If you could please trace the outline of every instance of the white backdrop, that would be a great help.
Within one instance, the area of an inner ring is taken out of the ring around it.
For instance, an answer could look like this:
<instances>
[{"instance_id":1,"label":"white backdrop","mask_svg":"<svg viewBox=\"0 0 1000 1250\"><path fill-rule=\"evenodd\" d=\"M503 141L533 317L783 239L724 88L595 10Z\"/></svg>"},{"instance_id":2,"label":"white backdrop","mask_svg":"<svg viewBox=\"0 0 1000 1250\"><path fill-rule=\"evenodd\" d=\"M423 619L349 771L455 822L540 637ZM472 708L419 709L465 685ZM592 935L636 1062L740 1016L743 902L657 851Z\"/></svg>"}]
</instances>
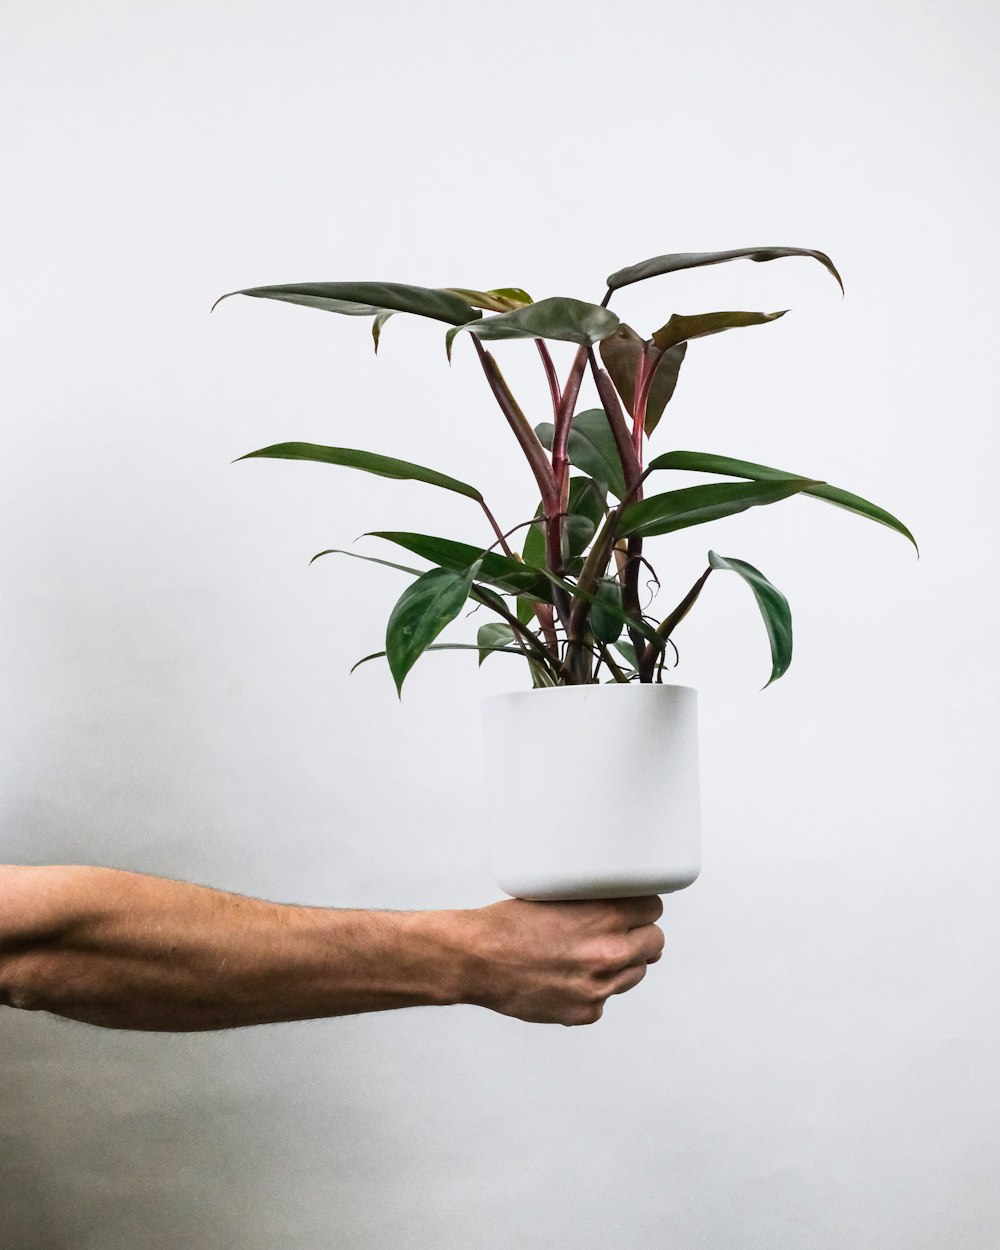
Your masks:
<instances>
[{"instance_id":1,"label":"white backdrop","mask_svg":"<svg viewBox=\"0 0 1000 1250\"><path fill-rule=\"evenodd\" d=\"M384 668L349 664L377 645L400 583L391 571L312 553L382 527L486 539L475 505L426 488L307 465L229 462L253 447L292 438L360 446L425 462L477 484L511 524L533 505L531 485L464 343L449 371L438 324L394 319L376 361L363 322L244 300L207 312L219 292L264 282L366 278L601 297L607 272L663 251L783 244L826 249L845 273L847 300L811 261L730 265L622 291L616 310L648 332L674 311L793 308L780 323L694 344L657 444L724 452L815 474L875 499L907 520L922 543L919 563L896 534L799 499L661 542L660 575L679 593L695 579L709 545L757 564L791 597L798 654L786 679L762 694L767 646L750 597L736 579L714 578L681 635L680 679L702 690L706 868L694 889L666 901L666 958L593 1029L540 1028L470 1009L414 1011L215 1035L122 1035L8 1011L0 1021L0 1239L7 1250L434 1248L685 1246L685 1250L980 1250L1000 1243L997 1183L996 750L995 384L997 9L986 0L668 5L647 3L402 4L5 0L2 16L3 231L1 856L10 861L107 863L291 901L351 906L473 906L495 898L479 826L478 697L524 681L500 656L481 673L460 654L425 658L398 703ZM543 420L544 390L530 346L500 345L504 366Z\"/></svg>"}]
</instances>

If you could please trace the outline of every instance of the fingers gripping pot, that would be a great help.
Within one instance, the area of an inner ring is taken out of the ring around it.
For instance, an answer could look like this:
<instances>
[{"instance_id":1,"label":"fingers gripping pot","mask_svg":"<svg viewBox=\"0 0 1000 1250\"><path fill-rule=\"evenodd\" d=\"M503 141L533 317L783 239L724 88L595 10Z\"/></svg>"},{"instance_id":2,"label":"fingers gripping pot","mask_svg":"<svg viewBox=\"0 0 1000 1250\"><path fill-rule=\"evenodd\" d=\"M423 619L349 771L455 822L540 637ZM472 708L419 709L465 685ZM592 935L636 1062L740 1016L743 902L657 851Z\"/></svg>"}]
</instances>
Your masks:
<instances>
[{"instance_id":1,"label":"fingers gripping pot","mask_svg":"<svg viewBox=\"0 0 1000 1250\"><path fill-rule=\"evenodd\" d=\"M482 703L487 776L502 777L510 799L493 807L493 861L498 884L508 895L533 900L590 899L669 893L692 884L701 869L696 690L685 686L634 683L553 687L492 696Z\"/></svg>"}]
</instances>

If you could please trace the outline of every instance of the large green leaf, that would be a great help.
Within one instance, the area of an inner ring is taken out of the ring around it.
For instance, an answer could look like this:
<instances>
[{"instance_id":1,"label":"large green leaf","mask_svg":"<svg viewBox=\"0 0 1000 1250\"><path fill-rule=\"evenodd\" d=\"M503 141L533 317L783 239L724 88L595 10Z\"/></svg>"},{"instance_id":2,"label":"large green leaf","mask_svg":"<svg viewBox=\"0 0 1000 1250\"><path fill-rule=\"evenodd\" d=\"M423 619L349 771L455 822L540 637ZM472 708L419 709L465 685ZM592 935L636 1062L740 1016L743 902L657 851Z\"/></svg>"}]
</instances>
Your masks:
<instances>
[{"instance_id":1,"label":"large green leaf","mask_svg":"<svg viewBox=\"0 0 1000 1250\"><path fill-rule=\"evenodd\" d=\"M599 348L603 362L629 414L634 417L634 395L638 361L644 350L644 341L630 326L622 323L615 333L600 343ZM653 432L676 387L679 371L687 350L687 342L682 342L656 358L655 371L647 400L644 427L647 436Z\"/></svg>"},{"instance_id":2,"label":"large green leaf","mask_svg":"<svg viewBox=\"0 0 1000 1250\"><path fill-rule=\"evenodd\" d=\"M448 624L458 616L469 597L473 581L479 570L479 562L461 571L442 568L431 569L405 590L393 609L387 625L385 651L399 695L406 676L424 651Z\"/></svg>"},{"instance_id":3,"label":"large green leaf","mask_svg":"<svg viewBox=\"0 0 1000 1250\"><path fill-rule=\"evenodd\" d=\"M507 313L473 321L448 332L446 339L449 356L452 342L456 334L464 330L474 334L481 340L494 340L536 338L573 342L580 345L591 346L614 332L619 323L618 317L602 306L564 297L551 297Z\"/></svg>"},{"instance_id":4,"label":"large green leaf","mask_svg":"<svg viewBox=\"0 0 1000 1250\"><path fill-rule=\"evenodd\" d=\"M476 319L481 315L470 303L450 291L396 283L364 282L317 282L255 287L227 293L219 298L213 308L225 299L238 295L293 303L351 316L376 316L389 312L406 312L427 317L457 326Z\"/></svg>"},{"instance_id":5,"label":"large green leaf","mask_svg":"<svg viewBox=\"0 0 1000 1250\"><path fill-rule=\"evenodd\" d=\"M602 408L582 411L573 417L567 444L567 452L570 462L620 499L626 492L624 472L606 412ZM548 422L537 425L535 433L545 448L551 452L554 436L554 424Z\"/></svg>"},{"instance_id":6,"label":"large green leaf","mask_svg":"<svg viewBox=\"0 0 1000 1250\"><path fill-rule=\"evenodd\" d=\"M376 453L346 448L325 446L302 442L287 442L263 448L238 459L265 458L310 461L350 467L390 479L419 481L432 484L481 502L483 498L480 492L470 485L426 467Z\"/></svg>"},{"instance_id":7,"label":"large green leaf","mask_svg":"<svg viewBox=\"0 0 1000 1250\"><path fill-rule=\"evenodd\" d=\"M782 593L758 570L746 562L730 557L722 557L713 551L707 553L711 569L732 571L742 577L752 590L764 621L770 645L772 664L772 671L766 686L777 680L787 671L792 659L792 620L788 602Z\"/></svg>"},{"instance_id":8,"label":"large green leaf","mask_svg":"<svg viewBox=\"0 0 1000 1250\"><path fill-rule=\"evenodd\" d=\"M481 548L452 540L417 533L392 531L388 532L373 532L367 536L379 537L400 546L436 564L454 571L462 571L476 561L480 562L479 579L508 593L545 601L552 599L546 581L539 569L495 552L484 553Z\"/></svg>"},{"instance_id":9,"label":"large green leaf","mask_svg":"<svg viewBox=\"0 0 1000 1250\"><path fill-rule=\"evenodd\" d=\"M825 253L816 250L784 247L738 249L716 252L667 254L652 258L613 273L606 282L611 291L644 279L668 273L741 259L763 262L785 257L802 256L816 259L835 277L843 292L843 282L833 263Z\"/></svg>"},{"instance_id":10,"label":"large green leaf","mask_svg":"<svg viewBox=\"0 0 1000 1250\"><path fill-rule=\"evenodd\" d=\"M683 342L718 333L731 328L740 328L764 324L784 316L787 310L770 313L735 311L723 311L688 316L675 314L671 316L668 322L653 334L652 341L661 352L667 351Z\"/></svg>"},{"instance_id":11,"label":"large green leaf","mask_svg":"<svg viewBox=\"0 0 1000 1250\"><path fill-rule=\"evenodd\" d=\"M648 464L647 473L659 469L673 469L745 478L757 481L776 481L802 479L799 475L770 467L725 456L689 451L673 451L657 457ZM803 493L813 496L875 521L897 531L917 547L914 537L905 525L894 516L874 503L836 487L824 483L806 489Z\"/></svg>"},{"instance_id":12,"label":"large green leaf","mask_svg":"<svg viewBox=\"0 0 1000 1250\"><path fill-rule=\"evenodd\" d=\"M697 486L656 495L630 505L624 509L617 527L618 537L651 537L730 516L752 507L774 503L818 484L813 479L784 479L774 482L728 483Z\"/></svg>"}]
</instances>

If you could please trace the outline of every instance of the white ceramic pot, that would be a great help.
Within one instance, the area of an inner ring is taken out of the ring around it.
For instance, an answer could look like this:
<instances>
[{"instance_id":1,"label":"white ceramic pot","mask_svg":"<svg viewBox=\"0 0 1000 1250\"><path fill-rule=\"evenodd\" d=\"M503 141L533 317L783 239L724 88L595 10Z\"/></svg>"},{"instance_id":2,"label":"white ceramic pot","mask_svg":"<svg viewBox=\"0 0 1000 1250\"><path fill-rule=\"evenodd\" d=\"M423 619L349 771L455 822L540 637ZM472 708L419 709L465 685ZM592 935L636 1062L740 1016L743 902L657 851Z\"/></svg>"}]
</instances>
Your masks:
<instances>
[{"instance_id":1,"label":"white ceramic pot","mask_svg":"<svg viewBox=\"0 0 1000 1250\"><path fill-rule=\"evenodd\" d=\"M624 897L672 892L692 884L700 871L700 837L696 691L690 687L654 684L610 684L546 688L492 696L483 702L487 795L492 794L494 867L500 888L511 896L534 900Z\"/></svg>"}]
</instances>

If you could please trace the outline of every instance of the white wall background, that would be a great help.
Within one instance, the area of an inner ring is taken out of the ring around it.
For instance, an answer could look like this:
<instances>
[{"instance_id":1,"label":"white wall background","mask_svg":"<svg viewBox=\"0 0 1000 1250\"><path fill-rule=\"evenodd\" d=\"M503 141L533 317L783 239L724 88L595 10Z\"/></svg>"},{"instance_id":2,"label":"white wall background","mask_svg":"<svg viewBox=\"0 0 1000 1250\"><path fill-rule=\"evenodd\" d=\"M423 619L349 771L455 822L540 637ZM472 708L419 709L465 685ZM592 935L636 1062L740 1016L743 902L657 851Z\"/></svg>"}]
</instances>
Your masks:
<instances>
[{"instance_id":1,"label":"white wall background","mask_svg":"<svg viewBox=\"0 0 1000 1250\"><path fill-rule=\"evenodd\" d=\"M286 900L352 906L472 906L495 897L479 828L478 697L523 681L501 658L480 674L462 655L426 658L398 705L385 670L349 664L377 644L400 583L387 569L308 556L378 527L485 537L476 507L434 491L302 464L229 464L240 453L288 437L346 443L417 459L477 483L512 522L532 505L530 485L466 345L448 371L437 324L395 319L375 360L364 323L244 300L207 313L219 292L270 281L365 277L600 297L607 272L657 252L785 243L827 249L844 271L848 299L809 261L720 267L623 291L617 311L648 331L674 311L792 307L781 323L694 344L659 444L722 451L809 472L875 498L908 521L923 544L919 564L896 535L810 501L792 501L662 543L659 567L673 589L687 589L709 544L760 565L791 597L798 652L788 677L762 695L767 647L749 595L717 577L681 635L681 679L702 689L706 867L695 889L666 901L667 957L592 1030L544 1029L470 1009L400 1013L207 1036L120 1035L7 1011L0 1023L0 1242L11 1250L434 1248L685 1246L685 1250L979 1250L999 1244L997 895L995 538L998 10L984 0L719 3L275 3L4 2L0 105L3 132L0 783L4 859L113 864ZM514 343L501 353L541 418L544 395L531 349Z\"/></svg>"}]
</instances>

